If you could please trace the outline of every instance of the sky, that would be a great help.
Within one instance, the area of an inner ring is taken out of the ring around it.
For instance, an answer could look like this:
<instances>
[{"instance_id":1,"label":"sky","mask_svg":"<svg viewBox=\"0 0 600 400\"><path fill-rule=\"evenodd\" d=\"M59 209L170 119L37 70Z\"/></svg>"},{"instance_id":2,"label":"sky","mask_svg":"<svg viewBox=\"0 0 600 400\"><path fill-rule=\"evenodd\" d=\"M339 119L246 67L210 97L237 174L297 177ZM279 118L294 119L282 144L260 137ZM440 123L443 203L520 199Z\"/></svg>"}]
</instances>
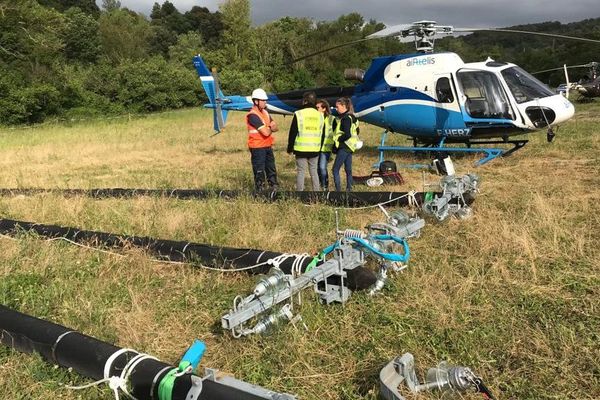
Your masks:
<instances>
[{"instance_id":1,"label":"sky","mask_svg":"<svg viewBox=\"0 0 600 400\"><path fill-rule=\"evenodd\" d=\"M311 18L315 21L332 20L344 14L358 11L366 20L374 19L387 25L404 24L422 20L434 20L440 24L458 27L505 27L515 25L548 21L573 22L588 18L600 17L600 0L504 0L500 1L472 0L424 0L420 1L392 0L251 0L252 19L254 24L258 25L286 16ZM188 11L195 5L205 7L215 12L222 0L170 0L181 13ZM123 7L148 15L155 1L162 5L164 0L120 0ZM101 4L101 0L96 1Z\"/></svg>"}]
</instances>

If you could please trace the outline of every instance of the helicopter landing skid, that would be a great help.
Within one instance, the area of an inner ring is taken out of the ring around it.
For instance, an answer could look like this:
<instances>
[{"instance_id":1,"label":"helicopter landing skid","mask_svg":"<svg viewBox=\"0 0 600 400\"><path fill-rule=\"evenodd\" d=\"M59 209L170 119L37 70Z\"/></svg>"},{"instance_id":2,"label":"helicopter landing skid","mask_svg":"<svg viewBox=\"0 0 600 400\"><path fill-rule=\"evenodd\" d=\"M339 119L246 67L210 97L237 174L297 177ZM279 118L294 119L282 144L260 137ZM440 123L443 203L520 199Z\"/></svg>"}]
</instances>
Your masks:
<instances>
[{"instance_id":1,"label":"helicopter landing skid","mask_svg":"<svg viewBox=\"0 0 600 400\"><path fill-rule=\"evenodd\" d=\"M384 160L384 155L386 151L415 152L435 152L437 151L451 153L484 153L484 156L475 162L475 166L480 166L500 156L508 156L521 148L528 143L528 140L501 140L479 141L472 141L467 144L467 147L444 147L444 139L437 145L433 145L428 147L408 146L384 146L387 134L387 130L382 134L381 144L378 148L379 154L379 161L373 166L377 169ZM472 147L474 145L490 145L492 144L511 144L514 146L507 150L500 148ZM428 164L412 164L403 166L410 168L429 168Z\"/></svg>"},{"instance_id":2,"label":"helicopter landing skid","mask_svg":"<svg viewBox=\"0 0 600 400\"><path fill-rule=\"evenodd\" d=\"M511 155L511 154L525 146L530 140L521 139L523 140L500 140L480 141L476 141L468 143L467 146L469 147L474 144L477 145L501 144L511 144L514 146L508 150L504 150L501 154L502 157L506 157Z\"/></svg>"}]
</instances>

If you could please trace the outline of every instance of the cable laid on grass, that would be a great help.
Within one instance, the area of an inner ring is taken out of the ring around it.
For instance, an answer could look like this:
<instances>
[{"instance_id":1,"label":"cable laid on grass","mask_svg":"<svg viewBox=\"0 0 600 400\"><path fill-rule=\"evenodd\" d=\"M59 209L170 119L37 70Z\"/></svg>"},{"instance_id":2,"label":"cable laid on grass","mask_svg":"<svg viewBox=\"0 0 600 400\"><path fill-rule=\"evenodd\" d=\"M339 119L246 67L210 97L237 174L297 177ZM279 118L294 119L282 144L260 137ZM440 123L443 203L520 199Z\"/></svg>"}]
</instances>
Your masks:
<instances>
[{"instance_id":1,"label":"cable laid on grass","mask_svg":"<svg viewBox=\"0 0 600 400\"><path fill-rule=\"evenodd\" d=\"M314 259L304 254L298 255L261 250L211 246L192 242L167 240L148 237L133 236L94 231L81 230L77 228L52 225L46 225L29 222L6 219L0 219L0 234L13 235L24 232L31 232L48 239L63 240L99 249L116 247L123 248L130 246L144 249L162 261L190 264L196 266L200 264L206 268L221 271L246 271L252 274L259 274L268 272L275 262L284 273L288 274L305 272ZM359 267L348 274L348 288L353 289L364 289L370 287L376 280L374 273L367 268Z\"/></svg>"},{"instance_id":2,"label":"cable laid on grass","mask_svg":"<svg viewBox=\"0 0 600 400\"><path fill-rule=\"evenodd\" d=\"M278 393L229 377L223 379L219 377L216 370L210 370L201 378L193 373L203 354L198 354L196 343L187 351L178 367L174 367L161 361L154 357L132 349L121 348L63 326L22 313L0 304L0 342L6 346L25 353L38 353L46 361L72 370L96 381L85 385L67 387L74 390L79 390L106 383L113 392L116 400L120 400L119 393L136 400L223 400L235 398L242 400L271 399L292 400L296 398L286 393Z\"/></svg>"},{"instance_id":3,"label":"cable laid on grass","mask_svg":"<svg viewBox=\"0 0 600 400\"><path fill-rule=\"evenodd\" d=\"M54 193L69 196L86 196L94 198L127 197L147 196L184 199L202 199L215 198L230 199L247 196L257 199L271 202L289 199L295 199L306 204L313 204L320 203L354 208L364 206L377 206L381 204L392 206L408 206L423 203L426 193L422 192L350 192L278 191L259 191L251 192L240 190L203 189L137 189L117 188L95 189L57 189L24 188L20 189L0 189L0 196L31 195L46 193Z\"/></svg>"}]
</instances>

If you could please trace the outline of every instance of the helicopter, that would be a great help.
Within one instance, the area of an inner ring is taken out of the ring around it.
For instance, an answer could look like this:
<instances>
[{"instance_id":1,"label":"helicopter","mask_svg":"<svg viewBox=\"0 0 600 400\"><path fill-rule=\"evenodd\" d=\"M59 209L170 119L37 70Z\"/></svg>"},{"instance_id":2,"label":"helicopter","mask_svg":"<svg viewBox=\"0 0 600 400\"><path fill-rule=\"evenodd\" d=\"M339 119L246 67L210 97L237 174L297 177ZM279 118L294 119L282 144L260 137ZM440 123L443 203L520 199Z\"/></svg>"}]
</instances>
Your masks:
<instances>
[{"instance_id":1,"label":"helicopter","mask_svg":"<svg viewBox=\"0 0 600 400\"><path fill-rule=\"evenodd\" d=\"M600 62L590 62L585 64L569 66L565 65L561 67L543 70L532 73L534 75L560 70L564 70L566 83L564 84L565 92L567 99L571 90L578 92L580 96L580 99L591 99L595 97L600 97ZM577 68L588 68L588 73L577 82L570 82L567 69L574 69Z\"/></svg>"},{"instance_id":2,"label":"helicopter","mask_svg":"<svg viewBox=\"0 0 600 400\"><path fill-rule=\"evenodd\" d=\"M325 99L333 105L338 97L350 97L354 106L355 114L360 121L383 128L376 167L382 162L386 151L442 151L450 153L483 153L483 157L475 163L481 165L501 155L508 155L523 147L529 141L524 139L511 140L512 136L548 128L547 138L550 142L554 137L553 127L570 119L575 111L573 104L515 64L488 59L482 62L466 63L457 54L450 52L433 53L436 35L449 35L459 32L488 31L523 33L600 43L596 40L559 35L502 29L471 29L437 25L435 21L420 21L410 24L389 27L356 41L321 50L298 59L294 62L337 48L366 40L390 37L406 38L413 37L417 53L375 57L366 71L355 69L344 70L346 79L358 81L356 85L344 87L339 86L304 89L268 95L267 111L275 114L290 115L302 106L302 96L307 91L314 91L317 97ZM220 91L216 70L210 71L199 54L192 59L209 100L205 107L214 109L214 128L217 133L224 127L228 111L248 111L252 106L251 97L238 95L226 96ZM385 146L387 133L398 133L412 137L413 146ZM514 146L509 149L487 146L494 144L506 144ZM449 147L447 143L456 143L465 145L460 147Z\"/></svg>"}]
</instances>

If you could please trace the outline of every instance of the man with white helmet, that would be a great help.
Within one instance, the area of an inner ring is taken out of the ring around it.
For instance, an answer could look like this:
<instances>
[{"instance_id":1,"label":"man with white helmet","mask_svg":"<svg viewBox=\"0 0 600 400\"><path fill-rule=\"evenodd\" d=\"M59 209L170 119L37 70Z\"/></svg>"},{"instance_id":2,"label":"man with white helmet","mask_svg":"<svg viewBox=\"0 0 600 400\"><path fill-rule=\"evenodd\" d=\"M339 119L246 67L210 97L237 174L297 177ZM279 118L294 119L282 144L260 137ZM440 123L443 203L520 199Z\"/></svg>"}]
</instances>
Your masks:
<instances>
[{"instance_id":1,"label":"man with white helmet","mask_svg":"<svg viewBox=\"0 0 600 400\"><path fill-rule=\"evenodd\" d=\"M262 88L258 88L253 91L251 95L253 106L246 116L246 123L248 131L248 146L251 153L251 159L254 177L255 189L259 191L265 189L265 177L271 189L277 189L278 183L274 156L272 147L274 142L274 138L273 133L278 131L277 123L270 116L267 110L267 104L268 96Z\"/></svg>"}]
</instances>

